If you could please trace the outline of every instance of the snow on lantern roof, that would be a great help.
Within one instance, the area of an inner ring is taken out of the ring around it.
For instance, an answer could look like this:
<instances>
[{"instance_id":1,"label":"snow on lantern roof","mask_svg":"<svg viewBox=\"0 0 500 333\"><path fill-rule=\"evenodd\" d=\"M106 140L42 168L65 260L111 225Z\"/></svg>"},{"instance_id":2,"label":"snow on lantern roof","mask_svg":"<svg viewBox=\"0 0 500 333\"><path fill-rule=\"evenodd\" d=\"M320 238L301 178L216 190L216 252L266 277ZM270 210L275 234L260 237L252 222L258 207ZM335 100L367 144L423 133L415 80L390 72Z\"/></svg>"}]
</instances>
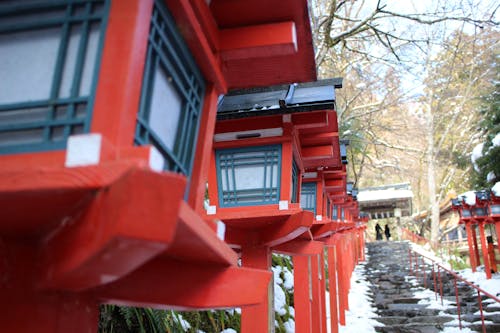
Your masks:
<instances>
[{"instance_id":1,"label":"snow on lantern roof","mask_svg":"<svg viewBox=\"0 0 500 333\"><path fill-rule=\"evenodd\" d=\"M476 204L476 195L474 191L469 191L459 195L458 197L462 197L464 202L468 205L471 206L472 206Z\"/></svg>"},{"instance_id":2,"label":"snow on lantern roof","mask_svg":"<svg viewBox=\"0 0 500 333\"><path fill-rule=\"evenodd\" d=\"M492 191L496 197L500 197L500 182L498 182L492 187Z\"/></svg>"},{"instance_id":3,"label":"snow on lantern roof","mask_svg":"<svg viewBox=\"0 0 500 333\"><path fill-rule=\"evenodd\" d=\"M335 109L335 88L342 88L342 78L336 78L305 83L296 83L288 85L280 85L261 88L254 88L231 91L220 100L218 106L217 119L221 120L280 114L329 109Z\"/></svg>"}]
</instances>

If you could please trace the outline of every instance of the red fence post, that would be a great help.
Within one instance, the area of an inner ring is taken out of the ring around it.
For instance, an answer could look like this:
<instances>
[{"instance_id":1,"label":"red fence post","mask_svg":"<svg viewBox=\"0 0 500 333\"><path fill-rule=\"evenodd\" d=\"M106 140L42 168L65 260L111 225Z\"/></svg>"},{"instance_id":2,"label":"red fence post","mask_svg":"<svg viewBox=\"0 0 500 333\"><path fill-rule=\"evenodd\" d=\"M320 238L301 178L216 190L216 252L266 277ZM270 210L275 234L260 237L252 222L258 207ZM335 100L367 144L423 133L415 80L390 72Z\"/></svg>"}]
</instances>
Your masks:
<instances>
[{"instance_id":1,"label":"red fence post","mask_svg":"<svg viewBox=\"0 0 500 333\"><path fill-rule=\"evenodd\" d=\"M337 287L337 268L336 250L335 246L330 246L332 247L328 247L328 258L329 266L328 264L329 282L330 301L330 305L331 333L338 333L338 309L337 302L338 304ZM303 331L295 330L298 332L302 332Z\"/></svg>"}]
</instances>

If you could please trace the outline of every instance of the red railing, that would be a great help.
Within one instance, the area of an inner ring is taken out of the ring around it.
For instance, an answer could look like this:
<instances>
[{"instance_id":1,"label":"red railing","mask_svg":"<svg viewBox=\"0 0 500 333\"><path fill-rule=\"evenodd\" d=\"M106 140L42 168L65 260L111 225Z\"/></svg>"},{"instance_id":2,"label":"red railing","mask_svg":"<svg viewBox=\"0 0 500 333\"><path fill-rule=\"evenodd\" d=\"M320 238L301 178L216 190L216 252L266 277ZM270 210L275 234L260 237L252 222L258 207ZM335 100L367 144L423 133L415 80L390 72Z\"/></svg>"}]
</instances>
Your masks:
<instances>
[{"instance_id":1,"label":"red railing","mask_svg":"<svg viewBox=\"0 0 500 333\"><path fill-rule=\"evenodd\" d=\"M460 329L462 329L461 312L458 289L457 286L457 281L460 281L477 291L478 304L482 323L482 329L483 333L486 333L486 328L484 318L481 294L482 294L500 303L500 299L497 297L483 290L477 286L458 275L458 274L438 263L433 259L410 249L409 250L410 273L414 274L417 279L422 275L425 289L427 286L427 271L425 267L426 264L424 260L430 261L432 265L432 280L437 301L439 292L441 299L441 305L443 305L443 285L441 271L446 272L454 278L454 286L456 303ZM437 266L437 274L436 272L436 268Z\"/></svg>"},{"instance_id":2,"label":"red railing","mask_svg":"<svg viewBox=\"0 0 500 333\"><path fill-rule=\"evenodd\" d=\"M407 240L409 240L415 243L420 244L424 244L429 242L429 240L419 235L418 235L406 228L401 228L402 230L402 237Z\"/></svg>"}]
</instances>

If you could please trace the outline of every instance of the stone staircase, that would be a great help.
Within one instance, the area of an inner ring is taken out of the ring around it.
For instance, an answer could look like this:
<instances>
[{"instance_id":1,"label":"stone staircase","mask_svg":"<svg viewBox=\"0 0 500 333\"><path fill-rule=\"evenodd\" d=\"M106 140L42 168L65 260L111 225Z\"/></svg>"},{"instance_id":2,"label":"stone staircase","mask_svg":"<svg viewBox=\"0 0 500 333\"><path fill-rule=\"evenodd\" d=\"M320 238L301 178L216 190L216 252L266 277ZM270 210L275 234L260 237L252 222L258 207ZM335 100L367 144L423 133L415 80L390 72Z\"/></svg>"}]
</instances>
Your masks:
<instances>
[{"instance_id":1,"label":"stone staircase","mask_svg":"<svg viewBox=\"0 0 500 333\"><path fill-rule=\"evenodd\" d=\"M423 287L423 274L418 280L410 273L408 252L409 248L409 242L391 242L379 241L367 244L368 252L368 260L365 266L366 278L372 285L372 297L379 317L375 319L382 324L376 327L376 332L393 333L429 333L440 332L447 327L458 327L458 320L453 278L442 273L444 306L440 306L440 299L432 304L426 300L435 299L431 270L431 266L427 268L427 285L429 289ZM477 293L465 284L457 283L460 298L462 325L473 331L482 332L481 322L478 304ZM500 305L492 300L484 299L483 309L487 326L486 332L500 332Z\"/></svg>"}]
</instances>

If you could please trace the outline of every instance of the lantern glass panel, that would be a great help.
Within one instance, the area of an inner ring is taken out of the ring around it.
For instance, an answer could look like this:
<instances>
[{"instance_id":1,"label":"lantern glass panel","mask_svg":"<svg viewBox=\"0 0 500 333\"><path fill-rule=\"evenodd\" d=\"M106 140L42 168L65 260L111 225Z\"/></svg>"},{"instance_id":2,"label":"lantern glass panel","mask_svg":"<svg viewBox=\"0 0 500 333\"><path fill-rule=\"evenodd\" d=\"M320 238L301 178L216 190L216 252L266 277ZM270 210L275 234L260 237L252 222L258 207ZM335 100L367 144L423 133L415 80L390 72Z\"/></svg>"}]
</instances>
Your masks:
<instances>
[{"instance_id":1,"label":"lantern glass panel","mask_svg":"<svg viewBox=\"0 0 500 333\"><path fill-rule=\"evenodd\" d=\"M498 205L491 205L490 207L492 216L493 215L500 215L500 204Z\"/></svg>"},{"instance_id":2,"label":"lantern glass panel","mask_svg":"<svg viewBox=\"0 0 500 333\"><path fill-rule=\"evenodd\" d=\"M103 40L110 1L101 0L93 1L43 1L0 1L0 77L9 79L0 81L0 153L23 152L64 149L69 135L89 132L93 102Z\"/></svg>"},{"instance_id":3,"label":"lantern glass panel","mask_svg":"<svg viewBox=\"0 0 500 333\"><path fill-rule=\"evenodd\" d=\"M471 217L471 211L467 209L462 209L461 212L461 216L464 217Z\"/></svg>"},{"instance_id":4,"label":"lantern glass panel","mask_svg":"<svg viewBox=\"0 0 500 333\"><path fill-rule=\"evenodd\" d=\"M332 220L337 220L338 218L338 209L336 205L333 205L332 209L332 213L331 216Z\"/></svg>"},{"instance_id":5,"label":"lantern glass panel","mask_svg":"<svg viewBox=\"0 0 500 333\"><path fill-rule=\"evenodd\" d=\"M314 182L310 183L302 183L301 193L300 200L300 206L303 210L307 210L313 212L316 216L316 192L317 184Z\"/></svg>"},{"instance_id":6,"label":"lantern glass panel","mask_svg":"<svg viewBox=\"0 0 500 333\"><path fill-rule=\"evenodd\" d=\"M476 207L478 208L474 208L474 215L477 216L486 216L487 214L486 208L482 207Z\"/></svg>"},{"instance_id":7,"label":"lantern glass panel","mask_svg":"<svg viewBox=\"0 0 500 333\"><path fill-rule=\"evenodd\" d=\"M142 89L134 141L138 145L154 145L165 160L165 169L171 171L190 176L194 155L205 89L205 83L195 61L180 34L174 20L162 0L155 0L151 20L147 54L142 85Z\"/></svg>"},{"instance_id":8,"label":"lantern glass panel","mask_svg":"<svg viewBox=\"0 0 500 333\"><path fill-rule=\"evenodd\" d=\"M163 68L159 66L155 71L152 95L151 100L151 113L148 121L151 128L158 136L162 143L173 152L182 105L182 100L172 83L172 78L168 76Z\"/></svg>"},{"instance_id":9,"label":"lantern glass panel","mask_svg":"<svg viewBox=\"0 0 500 333\"><path fill-rule=\"evenodd\" d=\"M263 146L232 149L221 149L216 151L216 157L219 192L219 203L221 207L240 206L271 204L277 204L279 200L281 173L281 145L272 145L270 146Z\"/></svg>"}]
</instances>

